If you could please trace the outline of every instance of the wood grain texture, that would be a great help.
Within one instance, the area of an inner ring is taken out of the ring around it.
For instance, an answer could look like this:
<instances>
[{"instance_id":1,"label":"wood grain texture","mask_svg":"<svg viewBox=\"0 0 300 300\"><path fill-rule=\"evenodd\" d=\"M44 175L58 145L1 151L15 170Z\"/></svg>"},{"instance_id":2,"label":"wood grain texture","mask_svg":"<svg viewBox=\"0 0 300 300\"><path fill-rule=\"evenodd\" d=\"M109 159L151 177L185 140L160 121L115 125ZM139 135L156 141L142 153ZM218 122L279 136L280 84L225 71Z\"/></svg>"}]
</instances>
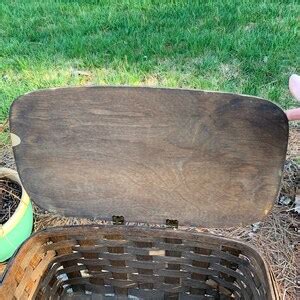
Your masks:
<instances>
[{"instance_id":1,"label":"wood grain texture","mask_svg":"<svg viewBox=\"0 0 300 300\"><path fill-rule=\"evenodd\" d=\"M14 147L14 153L21 180L30 197L41 207L49 211L71 216L91 217L109 219L114 215L123 215L126 221L138 221L164 224L166 219L176 219L180 224L222 227L257 222L270 211L278 192L286 151L288 135L288 123L284 112L274 104L261 99L232 94L172 89L117 87L83 87L43 90L28 94L15 101L11 109L10 122L11 132L20 138L21 143Z\"/></svg>"}]
</instances>

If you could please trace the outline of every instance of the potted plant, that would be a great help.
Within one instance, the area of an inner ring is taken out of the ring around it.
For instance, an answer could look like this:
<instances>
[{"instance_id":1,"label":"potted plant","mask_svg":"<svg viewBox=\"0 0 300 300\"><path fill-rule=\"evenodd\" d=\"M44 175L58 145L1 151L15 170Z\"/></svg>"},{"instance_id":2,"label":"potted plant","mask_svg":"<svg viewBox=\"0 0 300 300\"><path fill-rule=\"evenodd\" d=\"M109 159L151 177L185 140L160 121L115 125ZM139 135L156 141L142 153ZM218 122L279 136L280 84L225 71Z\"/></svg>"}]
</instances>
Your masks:
<instances>
[{"instance_id":1,"label":"potted plant","mask_svg":"<svg viewBox=\"0 0 300 300\"><path fill-rule=\"evenodd\" d=\"M29 237L32 231L33 223L33 209L28 195L22 185L17 172L11 169L5 168L0 168L0 263L10 258L25 239Z\"/></svg>"}]
</instances>

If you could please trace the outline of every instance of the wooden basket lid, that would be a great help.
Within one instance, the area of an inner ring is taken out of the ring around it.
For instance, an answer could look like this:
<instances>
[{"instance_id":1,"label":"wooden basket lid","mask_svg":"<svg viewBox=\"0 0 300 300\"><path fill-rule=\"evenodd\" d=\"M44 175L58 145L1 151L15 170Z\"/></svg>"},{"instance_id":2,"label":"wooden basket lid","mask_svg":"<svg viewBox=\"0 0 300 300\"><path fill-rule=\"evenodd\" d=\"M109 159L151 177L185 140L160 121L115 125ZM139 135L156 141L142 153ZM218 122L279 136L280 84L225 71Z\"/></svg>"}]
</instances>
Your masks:
<instances>
[{"instance_id":1,"label":"wooden basket lid","mask_svg":"<svg viewBox=\"0 0 300 300\"><path fill-rule=\"evenodd\" d=\"M179 224L220 227L248 224L261 220L270 210L277 197L285 158L288 138L288 122L283 110L270 102L257 98L232 94L176 89L133 87L79 87L42 90L25 95L13 103L10 116L10 124L17 166L23 185L34 202L45 210L70 216L109 219L114 215L124 216L125 220L163 224L167 219L178 220Z\"/></svg>"}]
</instances>

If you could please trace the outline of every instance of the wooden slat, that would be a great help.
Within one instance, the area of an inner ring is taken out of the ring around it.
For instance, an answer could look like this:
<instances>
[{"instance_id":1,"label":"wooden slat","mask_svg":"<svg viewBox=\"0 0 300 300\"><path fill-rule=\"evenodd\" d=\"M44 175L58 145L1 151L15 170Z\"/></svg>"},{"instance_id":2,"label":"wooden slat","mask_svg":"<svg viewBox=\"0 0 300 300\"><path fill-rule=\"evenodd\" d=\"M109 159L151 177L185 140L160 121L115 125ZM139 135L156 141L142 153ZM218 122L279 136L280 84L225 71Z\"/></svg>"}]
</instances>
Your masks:
<instances>
[{"instance_id":1,"label":"wooden slat","mask_svg":"<svg viewBox=\"0 0 300 300\"><path fill-rule=\"evenodd\" d=\"M0 278L2 274L3 273L6 267L6 264L5 263L1 263L0 266Z\"/></svg>"},{"instance_id":2,"label":"wooden slat","mask_svg":"<svg viewBox=\"0 0 300 300\"><path fill-rule=\"evenodd\" d=\"M176 219L180 224L224 227L255 222L263 218L270 210L277 195L286 152L288 133L288 123L284 112L274 104L261 99L232 94L212 93L190 90L118 87L84 87L80 88L51 89L39 91L25 95L13 103L10 116L10 131L19 137L22 142L14 147L15 158L22 182L33 201L46 210L65 215L109 219L114 215L123 215L127 221L165 223L165 219Z\"/></svg>"}]
</instances>

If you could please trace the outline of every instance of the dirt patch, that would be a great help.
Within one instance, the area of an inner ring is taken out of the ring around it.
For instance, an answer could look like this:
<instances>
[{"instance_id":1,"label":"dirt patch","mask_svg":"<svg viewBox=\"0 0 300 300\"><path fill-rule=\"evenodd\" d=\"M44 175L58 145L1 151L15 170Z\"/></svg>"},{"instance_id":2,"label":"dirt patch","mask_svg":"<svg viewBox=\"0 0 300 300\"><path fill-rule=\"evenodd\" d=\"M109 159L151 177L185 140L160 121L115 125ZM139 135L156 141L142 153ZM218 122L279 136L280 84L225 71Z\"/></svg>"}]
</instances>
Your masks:
<instances>
[{"instance_id":1,"label":"dirt patch","mask_svg":"<svg viewBox=\"0 0 300 300\"><path fill-rule=\"evenodd\" d=\"M7 178L0 178L0 224L4 224L5 223L9 220L16 210L20 202L22 194L22 190L20 185L17 183Z\"/></svg>"}]
</instances>

